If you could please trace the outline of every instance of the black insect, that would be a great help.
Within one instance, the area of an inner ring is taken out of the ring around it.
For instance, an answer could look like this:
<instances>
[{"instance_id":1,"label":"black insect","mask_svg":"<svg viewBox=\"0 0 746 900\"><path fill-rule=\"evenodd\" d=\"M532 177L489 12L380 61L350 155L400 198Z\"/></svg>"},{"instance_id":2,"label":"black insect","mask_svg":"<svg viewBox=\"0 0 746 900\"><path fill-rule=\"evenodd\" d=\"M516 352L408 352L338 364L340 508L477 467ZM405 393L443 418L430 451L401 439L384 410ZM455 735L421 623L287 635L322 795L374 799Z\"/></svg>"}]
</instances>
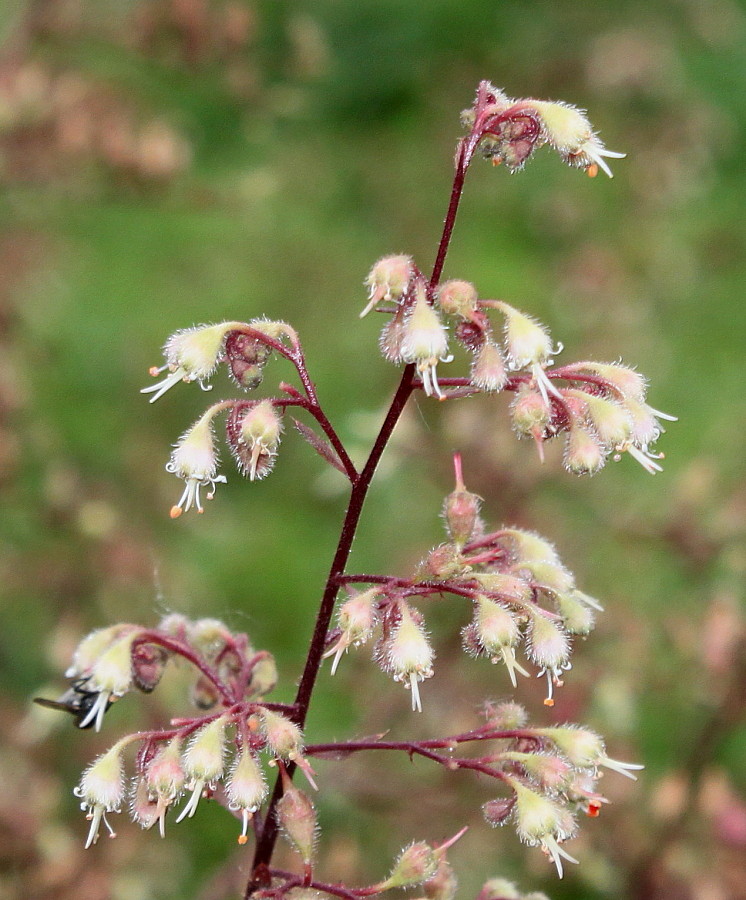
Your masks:
<instances>
[{"instance_id":1,"label":"black insect","mask_svg":"<svg viewBox=\"0 0 746 900\"><path fill-rule=\"evenodd\" d=\"M97 717L91 718L85 725L81 725L91 711L99 696L99 692L87 690L85 686L88 678L83 678L72 682L70 688L56 700L40 697L34 698L34 702L46 708L67 712L75 717L79 727L88 728L93 727ZM112 701L110 698L105 709L111 706Z\"/></svg>"}]
</instances>

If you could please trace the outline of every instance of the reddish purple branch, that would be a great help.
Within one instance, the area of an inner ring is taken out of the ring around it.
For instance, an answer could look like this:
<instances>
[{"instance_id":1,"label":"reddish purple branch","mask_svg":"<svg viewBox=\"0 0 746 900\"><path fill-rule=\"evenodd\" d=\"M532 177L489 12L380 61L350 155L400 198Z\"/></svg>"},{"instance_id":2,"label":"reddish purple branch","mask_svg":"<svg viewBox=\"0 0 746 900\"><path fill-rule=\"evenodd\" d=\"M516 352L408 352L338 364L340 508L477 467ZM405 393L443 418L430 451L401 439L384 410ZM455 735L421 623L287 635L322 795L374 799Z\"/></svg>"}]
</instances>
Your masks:
<instances>
[{"instance_id":1,"label":"reddish purple branch","mask_svg":"<svg viewBox=\"0 0 746 900\"><path fill-rule=\"evenodd\" d=\"M322 596L304 668L295 699L296 711L294 718L298 725L304 727L313 691L324 654L326 639L340 585L340 579L344 572L370 485L380 460L415 386L414 380L415 366L409 363L405 368L383 423L363 469L353 478L350 498L337 545ZM465 177L478 138L473 134L461 144L448 207L430 281L431 288L438 283L443 269L457 215ZM277 777L263 826L257 840L252 872L245 894L247 900L258 887L270 864L278 834L275 812L276 805L282 795L282 780ZM299 349L293 359L310 401L323 417L301 353ZM337 435L326 419L317 419L337 450L332 437ZM286 768L291 779L296 766L290 765Z\"/></svg>"}]
</instances>

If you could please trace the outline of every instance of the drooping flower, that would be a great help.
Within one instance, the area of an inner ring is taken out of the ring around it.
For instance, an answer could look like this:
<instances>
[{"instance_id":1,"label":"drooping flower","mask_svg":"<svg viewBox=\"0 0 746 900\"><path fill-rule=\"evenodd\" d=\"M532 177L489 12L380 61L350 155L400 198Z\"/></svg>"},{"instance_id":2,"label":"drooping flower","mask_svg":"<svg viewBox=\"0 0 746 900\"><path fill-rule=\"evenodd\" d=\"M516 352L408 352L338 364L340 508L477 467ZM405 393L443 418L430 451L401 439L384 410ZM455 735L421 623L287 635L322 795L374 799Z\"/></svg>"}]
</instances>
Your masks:
<instances>
[{"instance_id":1,"label":"drooping flower","mask_svg":"<svg viewBox=\"0 0 746 900\"><path fill-rule=\"evenodd\" d=\"M180 822L186 817L192 817L196 811L199 800L205 787L222 776L224 768L226 718L218 717L196 732L183 755L182 763L185 774L190 780L189 788L193 793L175 821Z\"/></svg>"},{"instance_id":2,"label":"drooping flower","mask_svg":"<svg viewBox=\"0 0 746 900\"><path fill-rule=\"evenodd\" d=\"M562 102L541 101L532 99L525 102L539 113L546 141L556 150L568 165L586 170L591 175L595 175L600 167L611 179L613 175L605 158L619 159L624 158L626 154L607 150L593 129L584 112L569 104Z\"/></svg>"},{"instance_id":3,"label":"drooping flower","mask_svg":"<svg viewBox=\"0 0 746 900\"><path fill-rule=\"evenodd\" d=\"M96 731L100 730L104 714L111 700L121 697L131 689L133 682L133 674L131 654L133 642L137 636L138 631L134 629L110 645L98 658L92 666L89 678L85 684L87 690L98 694L89 711L80 721L79 727L84 728L93 722Z\"/></svg>"},{"instance_id":4,"label":"drooping flower","mask_svg":"<svg viewBox=\"0 0 746 900\"><path fill-rule=\"evenodd\" d=\"M414 267L412 258L407 255L393 255L381 259L376 262L370 271L365 282L369 289L369 302L360 314L360 318L365 317L381 300L399 300L405 293L414 274Z\"/></svg>"},{"instance_id":5,"label":"drooping flower","mask_svg":"<svg viewBox=\"0 0 746 900\"><path fill-rule=\"evenodd\" d=\"M635 771L643 769L643 765L631 763L626 763L611 759L606 755L605 746L602 738L589 729L572 726L561 726L533 729L533 733L551 740L557 748L568 760L571 764L580 768L594 769L600 766L611 769L632 780L636 780Z\"/></svg>"},{"instance_id":6,"label":"drooping flower","mask_svg":"<svg viewBox=\"0 0 746 900\"><path fill-rule=\"evenodd\" d=\"M209 408L191 428L184 433L176 444L166 467L167 471L185 480L186 484L179 502L170 509L170 518L176 518L193 507L200 513L204 511L200 497L200 488L210 486L207 497L212 500L216 483L226 483L225 475L217 475L218 458L212 428L212 420L215 414L214 408Z\"/></svg>"},{"instance_id":7,"label":"drooping flower","mask_svg":"<svg viewBox=\"0 0 746 900\"><path fill-rule=\"evenodd\" d=\"M205 390L209 389L205 382L214 372L222 357L224 341L227 334L241 324L236 322L225 322L208 326L204 325L178 331L169 337L164 347L166 364L160 367L153 367L150 371L154 377L168 370L168 375L160 382L142 389L140 393L152 393L149 403L155 402L173 386L181 381L190 382L197 380Z\"/></svg>"},{"instance_id":8,"label":"drooping flower","mask_svg":"<svg viewBox=\"0 0 746 900\"><path fill-rule=\"evenodd\" d=\"M182 793L187 778L182 761L182 742L180 738L175 738L167 744L160 748L149 764L143 778L149 798L156 804L152 817L148 821L143 823L144 827L150 827L158 820L160 836L165 837L165 816L171 805Z\"/></svg>"},{"instance_id":9,"label":"drooping flower","mask_svg":"<svg viewBox=\"0 0 746 900\"><path fill-rule=\"evenodd\" d=\"M340 659L350 646L359 646L370 639L377 621L376 601L380 593L380 589L374 586L362 592L354 594L341 604L338 613L338 623L341 633L338 639L324 654L324 658L334 656L331 670L332 676L336 672Z\"/></svg>"},{"instance_id":10,"label":"drooping flower","mask_svg":"<svg viewBox=\"0 0 746 900\"><path fill-rule=\"evenodd\" d=\"M118 742L93 762L84 772L79 786L74 790L74 794L81 800L81 807L87 811L87 817L91 823L85 846L86 850L98 840L100 826L102 821L112 838L116 835L106 817L107 813L118 812L125 794L125 784L123 763L121 753L122 743Z\"/></svg>"},{"instance_id":11,"label":"drooping flower","mask_svg":"<svg viewBox=\"0 0 746 900\"><path fill-rule=\"evenodd\" d=\"M254 754L244 745L236 757L225 787L230 809L240 811L242 818L242 830L237 842L244 845L247 841L248 824L253 814L260 806L267 794L268 788L258 761Z\"/></svg>"},{"instance_id":12,"label":"drooping flower","mask_svg":"<svg viewBox=\"0 0 746 900\"><path fill-rule=\"evenodd\" d=\"M515 792L516 797L515 812L516 831L523 841L531 846L540 846L551 859L555 866L559 877L563 878L563 869L562 860L577 864L578 860L568 854L559 844L569 839L576 833L576 823L570 811L553 800L530 789L516 779L508 777L506 779Z\"/></svg>"},{"instance_id":13,"label":"drooping flower","mask_svg":"<svg viewBox=\"0 0 746 900\"><path fill-rule=\"evenodd\" d=\"M440 398L443 396L437 380L436 368L439 361L449 362L451 358L446 355L448 349L447 332L434 308L428 303L424 287L421 283L417 288L417 294L415 304L405 318L400 349L402 360L407 363L415 363L422 380L425 393L429 396L435 395Z\"/></svg>"},{"instance_id":14,"label":"drooping flower","mask_svg":"<svg viewBox=\"0 0 746 900\"><path fill-rule=\"evenodd\" d=\"M419 690L419 682L431 677L433 673L432 665L434 654L423 626L416 620L410 607L405 603L400 603L400 618L388 640L382 646L378 652L383 669L393 674L394 680L404 682L412 691L412 710L421 712L422 708Z\"/></svg>"}]
</instances>

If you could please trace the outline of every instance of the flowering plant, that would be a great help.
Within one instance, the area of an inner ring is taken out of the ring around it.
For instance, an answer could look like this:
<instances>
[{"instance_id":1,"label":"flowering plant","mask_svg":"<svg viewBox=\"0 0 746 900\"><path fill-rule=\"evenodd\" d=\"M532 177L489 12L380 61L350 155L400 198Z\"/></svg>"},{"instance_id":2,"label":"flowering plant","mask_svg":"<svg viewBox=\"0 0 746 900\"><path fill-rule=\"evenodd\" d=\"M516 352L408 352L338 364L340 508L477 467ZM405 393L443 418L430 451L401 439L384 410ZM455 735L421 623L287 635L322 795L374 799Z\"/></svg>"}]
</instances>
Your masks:
<instances>
[{"instance_id":1,"label":"flowering plant","mask_svg":"<svg viewBox=\"0 0 746 900\"><path fill-rule=\"evenodd\" d=\"M576 474L590 474L627 452L651 474L660 470L660 456L651 449L670 417L646 404L646 380L628 365L587 361L553 365L562 348L545 325L504 300L484 298L468 280L441 280L466 175L477 154L517 172L537 149L547 143L565 162L594 176L600 168L611 178L607 160L624 156L607 150L581 111L564 103L510 98L487 82L480 83L473 105L461 115L467 134L458 142L451 196L433 269L428 277L409 254L388 255L374 264L365 282L370 292L361 317L375 310L386 317L379 341L383 357L404 369L365 463L356 465L318 398L299 335L288 323L264 318L204 325L177 332L164 345L165 364L150 371L163 379L143 390L153 403L179 383L197 381L205 391L214 372L223 365L244 395L212 404L178 440L166 468L185 483L170 516L203 509L222 481L214 423L225 413L225 440L240 473L254 481L272 473L288 416L300 436L349 482L349 502L320 602L295 700L287 705L267 700L278 679L273 657L219 621L169 614L154 628L124 622L96 630L79 644L67 674L72 683L64 702L82 728L102 728L109 705L132 690L154 691L171 660L191 666L194 715L120 738L84 772L76 791L90 822L86 846L96 843L102 826L114 835L108 816L127 804L136 823L164 834L167 816L183 798L175 823L195 816L202 798L214 798L238 818L240 845L254 838L254 855L245 895L281 897L305 888L350 900L379 894L394 888L420 886L427 897L450 900L457 887L446 853L464 829L434 845L417 841L404 849L385 879L361 889L319 879L316 868L317 820L311 795L293 782L299 768L312 791L319 790L312 761L368 752L416 754L449 771L469 770L491 779L498 796L486 797L481 812L491 826L512 822L521 840L544 851L562 878L564 862L577 862L564 845L577 833L579 812L595 818L606 800L595 785L603 766L631 778L641 766L609 758L602 738L588 728L567 724L544 727L529 724L525 710L513 701L485 702L481 721L468 731L422 740L389 740L385 737L307 744L303 732L323 660L329 657L332 676L349 649L372 644L375 664L410 691L412 711L421 711L436 655L422 610L434 596L465 602L470 618L461 631L465 653L504 665L511 685L534 669L547 680L544 704L550 708L571 664L572 638L590 633L601 604L580 589L550 542L534 533L508 526L492 529L481 520L481 499L466 488L461 455L454 456L455 484L442 506L446 537L407 575L348 573L347 560L377 466L407 403L418 392L446 403L481 393L511 392L510 418L517 437L532 439L543 459L543 443L563 435L565 468ZM261 399L245 397L260 387L278 355L290 361L298 378ZM299 853L301 870L287 873L272 864L279 834ZM513 884L495 878L484 885L479 900L521 898ZM461 345L471 357L469 373L450 375L449 340ZM132 747L133 780L125 778L126 758ZM266 769L278 770L271 790Z\"/></svg>"}]
</instances>

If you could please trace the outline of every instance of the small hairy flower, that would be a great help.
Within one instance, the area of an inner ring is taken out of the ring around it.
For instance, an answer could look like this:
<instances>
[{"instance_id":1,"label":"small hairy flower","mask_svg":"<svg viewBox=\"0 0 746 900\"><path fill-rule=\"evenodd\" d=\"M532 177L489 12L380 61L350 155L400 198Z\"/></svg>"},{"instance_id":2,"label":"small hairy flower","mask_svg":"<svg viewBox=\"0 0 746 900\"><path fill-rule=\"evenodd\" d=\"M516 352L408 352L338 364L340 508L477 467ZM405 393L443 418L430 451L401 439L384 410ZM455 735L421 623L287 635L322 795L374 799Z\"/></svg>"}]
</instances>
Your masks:
<instances>
[{"instance_id":1,"label":"small hairy flower","mask_svg":"<svg viewBox=\"0 0 746 900\"><path fill-rule=\"evenodd\" d=\"M531 99L525 102L539 113L543 127L543 135L548 143L557 151L565 162L572 166L586 170L591 175L595 175L600 168L610 177L614 177L604 158L623 159L627 154L607 150L592 128L583 111L563 102L540 101Z\"/></svg>"},{"instance_id":2,"label":"small hairy flower","mask_svg":"<svg viewBox=\"0 0 746 900\"><path fill-rule=\"evenodd\" d=\"M605 751L605 746L601 737L588 729L571 726L554 727L534 729L534 733L552 741L557 748L568 760L571 764L579 768L595 769L599 766L607 767L635 781L637 777L631 772L643 769L643 765L621 762L608 758Z\"/></svg>"},{"instance_id":3,"label":"small hairy flower","mask_svg":"<svg viewBox=\"0 0 746 900\"><path fill-rule=\"evenodd\" d=\"M567 634L546 616L537 611L532 614L528 634L529 657L540 667L540 674L546 674L548 689L547 697L544 702L548 707L554 705L553 694L553 686L561 686L560 672L569 666L568 662L570 650L569 640Z\"/></svg>"},{"instance_id":4,"label":"small hairy flower","mask_svg":"<svg viewBox=\"0 0 746 900\"><path fill-rule=\"evenodd\" d=\"M567 436L563 459L564 465L568 472L579 475L593 475L604 466L606 459L606 453L598 437L589 429L581 425L573 425L570 429Z\"/></svg>"},{"instance_id":5,"label":"small hairy flower","mask_svg":"<svg viewBox=\"0 0 746 900\"><path fill-rule=\"evenodd\" d=\"M95 630L84 637L74 651L72 663L65 673L66 678L87 678L91 673L94 666L105 651L122 636L136 627L128 624L120 623L115 625Z\"/></svg>"},{"instance_id":6,"label":"small hairy flower","mask_svg":"<svg viewBox=\"0 0 746 900\"><path fill-rule=\"evenodd\" d=\"M172 803L180 796L184 788L187 777L182 762L182 741L178 738L174 738L158 750L146 768L143 780L148 796L156 805L153 816L146 822L140 822L148 829L158 820L161 838L165 836L165 816Z\"/></svg>"},{"instance_id":7,"label":"small hairy flower","mask_svg":"<svg viewBox=\"0 0 746 900\"><path fill-rule=\"evenodd\" d=\"M91 667L90 675L86 683L86 690L99 694L86 715L79 723L79 727L85 728L93 721L96 732L100 730L104 714L111 700L122 696L131 689L133 682L133 673L131 653L133 643L140 630L133 630L119 638L102 653Z\"/></svg>"},{"instance_id":8,"label":"small hairy flower","mask_svg":"<svg viewBox=\"0 0 746 900\"><path fill-rule=\"evenodd\" d=\"M632 431L632 417L623 405L609 399L582 391L569 389L563 392L563 396L571 396L580 400L584 407L588 420L592 426L594 433L602 444L613 447L629 439Z\"/></svg>"},{"instance_id":9,"label":"small hairy flower","mask_svg":"<svg viewBox=\"0 0 746 900\"><path fill-rule=\"evenodd\" d=\"M353 594L340 605L338 613L338 623L341 633L339 639L325 652L324 657L334 657L331 669L332 676L336 672L340 659L350 646L359 646L367 642L372 635L378 618L376 601L380 594L380 589L376 585L362 592Z\"/></svg>"},{"instance_id":10,"label":"small hairy flower","mask_svg":"<svg viewBox=\"0 0 746 900\"><path fill-rule=\"evenodd\" d=\"M365 317L381 300L398 300L404 295L414 275L414 266L412 258L406 255L393 255L381 259L376 262L370 271L365 282L369 289L369 302L360 314L360 318Z\"/></svg>"},{"instance_id":11,"label":"small hairy flower","mask_svg":"<svg viewBox=\"0 0 746 900\"><path fill-rule=\"evenodd\" d=\"M480 348L476 351L472 365L470 379L473 385L481 390L489 392L498 392L502 390L508 379L506 364L501 351L498 346L488 339L484 341Z\"/></svg>"},{"instance_id":12,"label":"small hairy flower","mask_svg":"<svg viewBox=\"0 0 746 900\"><path fill-rule=\"evenodd\" d=\"M576 823L570 811L556 802L530 789L516 779L510 778L508 780L516 795L515 818L516 829L520 839L531 846L540 845L554 863L560 879L563 875L562 859L575 863L579 862L562 849L560 843L572 837L576 830Z\"/></svg>"},{"instance_id":13,"label":"small hairy flower","mask_svg":"<svg viewBox=\"0 0 746 900\"><path fill-rule=\"evenodd\" d=\"M228 798L229 808L241 812L242 820L242 830L238 840L238 844L245 844L247 840L247 834L248 824L254 812L260 807L268 792L268 788L258 760L250 750L244 746L236 757L230 772L226 785L226 794Z\"/></svg>"},{"instance_id":14,"label":"small hairy flower","mask_svg":"<svg viewBox=\"0 0 746 900\"><path fill-rule=\"evenodd\" d=\"M394 680L403 682L412 690L412 710L422 711L419 689L419 682L432 677L434 653L423 626L416 621L409 606L401 602L399 622L394 626L392 633L379 652L380 659L385 670L393 674Z\"/></svg>"},{"instance_id":15,"label":"small hairy flower","mask_svg":"<svg viewBox=\"0 0 746 900\"><path fill-rule=\"evenodd\" d=\"M556 594L555 605L556 611L561 618L564 630L569 634L586 635L593 629L595 622L594 613L587 603L583 602L578 595L579 592L574 591L568 594Z\"/></svg>"},{"instance_id":16,"label":"small hairy flower","mask_svg":"<svg viewBox=\"0 0 746 900\"><path fill-rule=\"evenodd\" d=\"M225 744L225 730L227 722L224 717L218 717L198 730L192 738L183 755L182 763L185 774L190 781L191 796L177 818L177 823L188 817L192 817L196 811L199 800L206 785L222 777L224 770Z\"/></svg>"},{"instance_id":17,"label":"small hairy flower","mask_svg":"<svg viewBox=\"0 0 746 900\"><path fill-rule=\"evenodd\" d=\"M221 359L226 335L241 324L236 322L225 322L209 326L204 325L178 331L169 338L164 346L165 366L151 368L151 373L154 377L166 371L170 372L162 381L141 390L141 393L154 393L149 402L153 403L172 387L180 381L190 382L197 380L206 389L205 381L212 375Z\"/></svg>"},{"instance_id":18,"label":"small hairy flower","mask_svg":"<svg viewBox=\"0 0 746 900\"><path fill-rule=\"evenodd\" d=\"M482 653L490 657L493 663L502 660L506 667L513 686L517 685L516 671L525 676L530 674L516 662L515 649L521 638L519 627L514 617L508 609L482 595L478 595L475 599L474 619L471 628L473 634Z\"/></svg>"},{"instance_id":19,"label":"small hairy flower","mask_svg":"<svg viewBox=\"0 0 746 900\"><path fill-rule=\"evenodd\" d=\"M125 795L124 769L121 754L121 742L119 742L95 760L84 772L80 784L73 793L81 800L81 807L87 811L87 817L91 823L85 846L86 850L98 840L100 826L102 821L113 838L115 834L106 817L106 813L118 812Z\"/></svg>"},{"instance_id":20,"label":"small hairy flower","mask_svg":"<svg viewBox=\"0 0 746 900\"><path fill-rule=\"evenodd\" d=\"M447 333L436 311L428 302L423 284L418 286L415 303L404 320L403 333L401 344L401 358L406 363L415 363L422 380L425 393L429 396L435 395L440 398L443 396L437 380L436 369L438 362L451 360L446 355L448 350Z\"/></svg>"},{"instance_id":21,"label":"small hairy flower","mask_svg":"<svg viewBox=\"0 0 746 900\"><path fill-rule=\"evenodd\" d=\"M273 467L283 428L281 417L270 400L265 399L243 411L241 415L237 438L235 445L231 444L239 469L252 480L260 479L269 474Z\"/></svg>"},{"instance_id":22,"label":"small hairy flower","mask_svg":"<svg viewBox=\"0 0 746 900\"><path fill-rule=\"evenodd\" d=\"M227 481L225 476L217 475L218 459L212 429L212 420L215 414L214 409L208 409L206 413L188 430L183 434L175 446L165 470L185 480L186 484L179 502L170 509L170 518L176 518L193 507L200 513L204 512L200 497L200 487L211 486L206 498L213 499L216 483Z\"/></svg>"}]
</instances>

